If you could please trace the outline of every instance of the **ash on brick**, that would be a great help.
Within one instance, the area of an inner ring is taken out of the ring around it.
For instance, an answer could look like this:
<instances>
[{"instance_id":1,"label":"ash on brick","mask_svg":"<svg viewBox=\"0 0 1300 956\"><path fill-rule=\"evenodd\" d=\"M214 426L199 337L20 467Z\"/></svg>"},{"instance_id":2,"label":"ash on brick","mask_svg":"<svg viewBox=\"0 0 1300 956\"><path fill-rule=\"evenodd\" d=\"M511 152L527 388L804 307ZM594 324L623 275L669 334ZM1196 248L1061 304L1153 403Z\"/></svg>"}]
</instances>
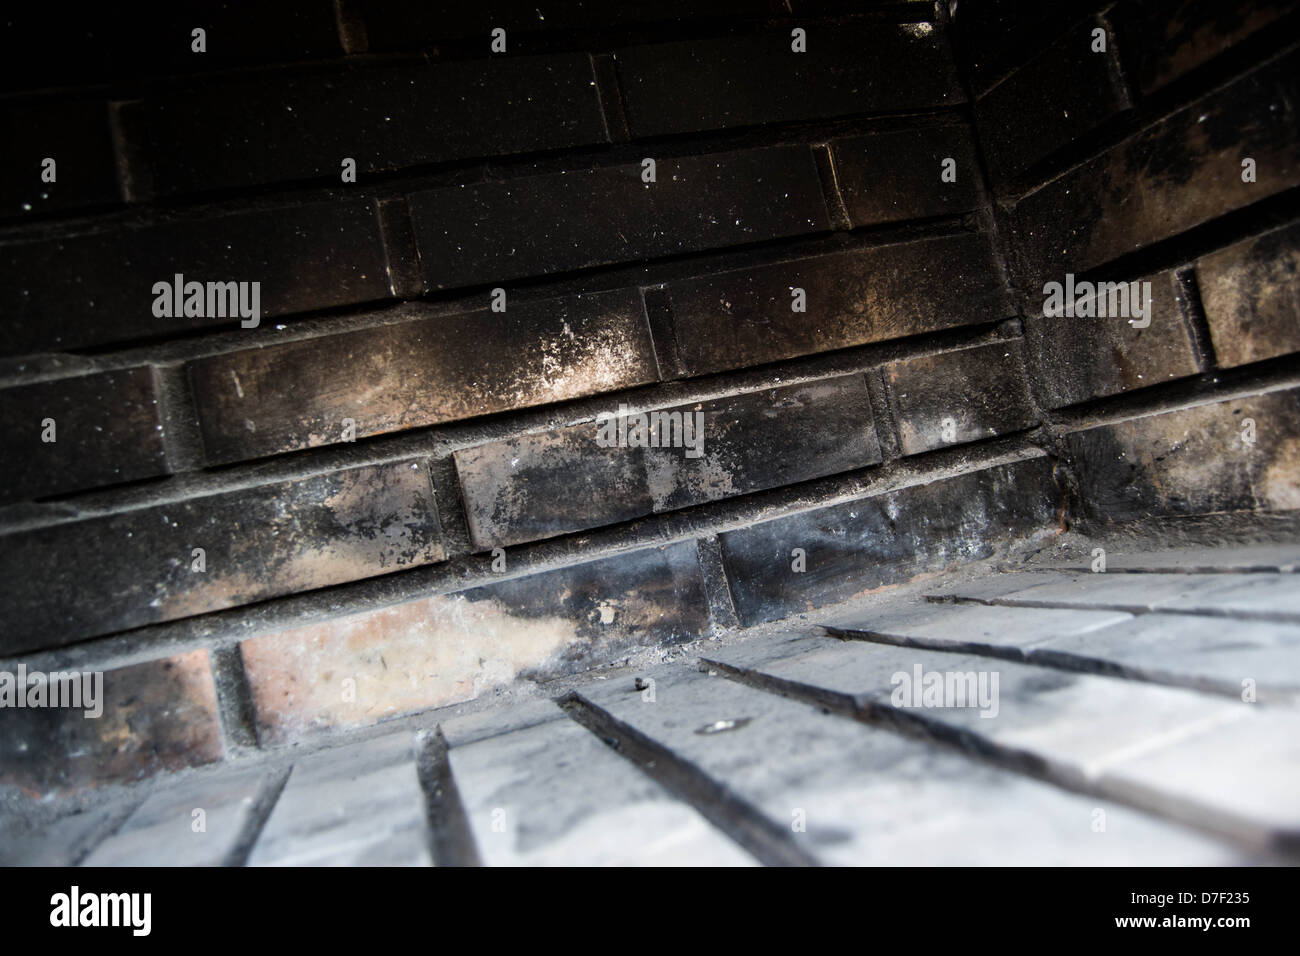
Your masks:
<instances>
[{"instance_id":1,"label":"ash on brick","mask_svg":"<svg viewBox=\"0 0 1300 956\"><path fill-rule=\"evenodd\" d=\"M655 357L640 296L632 289L513 304L505 313L487 309L452 315L437 315L379 327L230 353L193 361L187 366L197 398L205 451L209 462L228 462L343 441L345 419L354 422L356 438L546 404L649 383L656 379Z\"/></svg>"}]
</instances>

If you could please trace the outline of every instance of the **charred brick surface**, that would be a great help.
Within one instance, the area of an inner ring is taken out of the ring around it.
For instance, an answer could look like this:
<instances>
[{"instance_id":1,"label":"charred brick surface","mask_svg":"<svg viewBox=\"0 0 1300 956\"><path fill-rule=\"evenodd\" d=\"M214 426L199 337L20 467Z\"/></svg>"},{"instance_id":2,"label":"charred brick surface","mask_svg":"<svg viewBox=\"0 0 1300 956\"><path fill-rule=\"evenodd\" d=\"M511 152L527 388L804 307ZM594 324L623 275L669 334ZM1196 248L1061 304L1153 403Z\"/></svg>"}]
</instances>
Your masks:
<instances>
[{"instance_id":1,"label":"charred brick surface","mask_svg":"<svg viewBox=\"0 0 1300 956\"><path fill-rule=\"evenodd\" d=\"M192 362L191 373L208 460L225 462L345 441L345 418L354 422L353 436L363 437L632 387L656 380L655 358L640 296L634 289L517 304L501 314L488 309L422 319L214 356Z\"/></svg>"},{"instance_id":2,"label":"charred brick surface","mask_svg":"<svg viewBox=\"0 0 1300 956\"><path fill-rule=\"evenodd\" d=\"M63 792L108 783L125 784L164 771L212 763L222 758L223 748L207 651L196 652L107 671L101 675L79 674L73 679L82 692L84 680L100 680L99 690L77 698L81 707L5 709L0 755L0 783L31 793ZM60 681L59 693L71 695L71 683Z\"/></svg>"},{"instance_id":3,"label":"charred brick surface","mask_svg":"<svg viewBox=\"0 0 1300 956\"><path fill-rule=\"evenodd\" d=\"M410 200L426 287L435 289L476 284L787 237L824 231L829 223L811 150L793 146L655 160L655 183L642 181L648 168L642 163L560 172L414 194Z\"/></svg>"},{"instance_id":4,"label":"charred brick surface","mask_svg":"<svg viewBox=\"0 0 1300 956\"><path fill-rule=\"evenodd\" d=\"M667 287L673 308L676 347L688 374L707 373L895 339L946 328L999 320L1015 311L999 276L988 238L977 234L959 234L895 245L875 246L670 282ZM809 312L794 312L792 292L803 288Z\"/></svg>"},{"instance_id":5,"label":"charred brick surface","mask_svg":"<svg viewBox=\"0 0 1300 956\"><path fill-rule=\"evenodd\" d=\"M6 655L64 643L95 634L110 632L398 570L443 557L426 466L419 460L343 470L300 480L188 498L116 514L82 519L6 536L0 558L4 568L4 602L15 614L3 637Z\"/></svg>"},{"instance_id":6,"label":"charred brick surface","mask_svg":"<svg viewBox=\"0 0 1300 956\"><path fill-rule=\"evenodd\" d=\"M391 293L376 207L362 199L236 213L195 221L173 221L53 239L20 240L3 248L6 281L0 295L0 310L23 319L6 324L0 336L0 351L6 354L54 351L169 335L212 326L236 327L246 320L229 307L208 311L206 282L259 282L260 316L272 316L387 298ZM176 274L205 284L202 308L175 308L175 294L167 315L159 316L157 282L174 285Z\"/></svg>"},{"instance_id":7,"label":"charred brick surface","mask_svg":"<svg viewBox=\"0 0 1300 956\"><path fill-rule=\"evenodd\" d=\"M881 459L866 386L860 374L645 412L608 410L600 424L592 423L475 447L455 454L472 539L481 547L518 543L817 478L878 463ZM602 427L611 439L635 427L643 414L657 444L628 447L601 441ZM674 448L668 441L684 428L682 445Z\"/></svg>"},{"instance_id":8,"label":"charred brick surface","mask_svg":"<svg viewBox=\"0 0 1300 956\"><path fill-rule=\"evenodd\" d=\"M956 555L969 559L987 557L1017 538L1028 539L1052 532L1058 504L1049 462L1039 458L806 512L721 535L722 545L740 620L748 624L778 619L878 589L942 567Z\"/></svg>"},{"instance_id":9,"label":"charred brick surface","mask_svg":"<svg viewBox=\"0 0 1300 956\"><path fill-rule=\"evenodd\" d=\"M1240 242L1207 256L1198 262L1200 293L1218 361L1225 366L1237 366L1300 351L1300 225L1294 224Z\"/></svg>"},{"instance_id":10,"label":"charred brick surface","mask_svg":"<svg viewBox=\"0 0 1300 956\"><path fill-rule=\"evenodd\" d=\"M167 472L156 387L150 368L136 368L55 380L0 390L0 452L7 463L0 500L49 495L159 476Z\"/></svg>"},{"instance_id":11,"label":"charred brick surface","mask_svg":"<svg viewBox=\"0 0 1300 956\"><path fill-rule=\"evenodd\" d=\"M519 58L502 65L482 61L386 66L284 77L247 79L146 99L123 110L123 122L137 130L141 150L154 159L148 171L158 194L189 193L295 180L337 181L344 158L353 158L359 175L422 164L593 144L608 139L588 56L565 55L553 57Z\"/></svg>"},{"instance_id":12,"label":"charred brick surface","mask_svg":"<svg viewBox=\"0 0 1300 956\"><path fill-rule=\"evenodd\" d=\"M1151 294L1150 315L1142 319L1113 316L1086 318L1062 315L1026 315L1025 345L1032 350L1031 366L1054 371L1043 379L1044 402L1053 409L1191 376L1204 369L1187 313L1190 307L1187 283L1172 269L1134 279L1138 284L1149 283Z\"/></svg>"},{"instance_id":13,"label":"charred brick surface","mask_svg":"<svg viewBox=\"0 0 1300 956\"><path fill-rule=\"evenodd\" d=\"M1015 231L1026 256L1029 275L1043 280L1068 271L1080 273L1300 184L1300 161L1296 154L1296 114L1300 54L1290 52L1161 120L1021 199L1015 207ZM1247 159L1254 161L1255 177L1244 180L1242 162Z\"/></svg>"},{"instance_id":14,"label":"charred brick surface","mask_svg":"<svg viewBox=\"0 0 1300 956\"><path fill-rule=\"evenodd\" d=\"M1300 450L1299 392L1292 389L1140 417L1073 433L1065 438L1070 459L1083 475L1082 502L1090 517L1111 523L1167 513L1187 515L1229 511L1288 511L1300 506L1300 481L1295 462Z\"/></svg>"},{"instance_id":15,"label":"charred brick surface","mask_svg":"<svg viewBox=\"0 0 1300 956\"><path fill-rule=\"evenodd\" d=\"M749 37L648 45L621 50L615 53L631 134L638 137L846 115L952 105L962 99L953 63L944 48L942 36L928 24L864 25L827 25L807 31L807 54L791 56L792 36L788 30ZM683 90L707 90L709 94L682 99Z\"/></svg>"}]
</instances>

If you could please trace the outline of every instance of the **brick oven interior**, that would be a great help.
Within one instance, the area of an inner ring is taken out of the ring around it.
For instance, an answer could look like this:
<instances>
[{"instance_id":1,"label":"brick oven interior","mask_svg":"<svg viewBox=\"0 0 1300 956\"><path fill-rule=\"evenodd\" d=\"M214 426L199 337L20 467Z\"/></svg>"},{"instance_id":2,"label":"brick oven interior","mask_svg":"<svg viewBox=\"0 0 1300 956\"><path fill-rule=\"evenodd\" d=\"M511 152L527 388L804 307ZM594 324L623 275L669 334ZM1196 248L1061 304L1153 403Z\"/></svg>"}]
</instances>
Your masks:
<instances>
[{"instance_id":1,"label":"brick oven interior","mask_svg":"<svg viewBox=\"0 0 1300 956\"><path fill-rule=\"evenodd\" d=\"M0 607L0 861L12 865L1260 864L1297 862L1300 851L1300 184L1300 12L1286 0L660 0L449 3L313 0L236 4L203 1L137 14L21 4L0 14Z\"/></svg>"}]
</instances>

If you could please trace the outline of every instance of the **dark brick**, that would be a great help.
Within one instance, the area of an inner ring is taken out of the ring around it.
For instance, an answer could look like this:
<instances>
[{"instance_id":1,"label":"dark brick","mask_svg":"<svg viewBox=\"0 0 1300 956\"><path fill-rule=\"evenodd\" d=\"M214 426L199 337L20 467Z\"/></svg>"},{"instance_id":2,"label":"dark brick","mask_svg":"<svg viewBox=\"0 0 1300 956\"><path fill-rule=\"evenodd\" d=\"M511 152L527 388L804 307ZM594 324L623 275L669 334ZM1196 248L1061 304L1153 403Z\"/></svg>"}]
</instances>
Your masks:
<instances>
[{"instance_id":1,"label":"dark brick","mask_svg":"<svg viewBox=\"0 0 1300 956\"><path fill-rule=\"evenodd\" d=\"M290 742L306 731L368 725L396 715L475 699L518 678L547 679L577 672L641 646L695 640L709 628L709 616L693 540L662 547L646 549L444 595L437 595L255 638L240 645L253 694L261 739L274 743ZM353 679L356 693L350 700L342 692L344 679Z\"/></svg>"},{"instance_id":2,"label":"dark brick","mask_svg":"<svg viewBox=\"0 0 1300 956\"><path fill-rule=\"evenodd\" d=\"M814 16L852 15L873 9L888 8L892 11L901 11L909 17L916 17L923 21L933 15L933 4L928 0L783 0L785 6L797 16L809 15Z\"/></svg>"},{"instance_id":3,"label":"dark brick","mask_svg":"<svg viewBox=\"0 0 1300 956\"><path fill-rule=\"evenodd\" d=\"M974 208L978 201L978 164L969 130L963 126L938 126L876 133L833 140L832 147L840 190L854 227L925 217L956 215ZM942 163L947 157L956 160L956 182L941 182Z\"/></svg>"},{"instance_id":4,"label":"dark brick","mask_svg":"<svg viewBox=\"0 0 1300 956\"><path fill-rule=\"evenodd\" d=\"M1174 269L1139 277L1135 282L1152 284L1150 327L1137 328L1128 317L1045 317L1032 312L1027 320L1027 339L1035 349L1038 367L1051 371L1043 380L1055 406L1154 385L1170 379L1192 375L1201 370L1200 358L1188 325L1186 293Z\"/></svg>"},{"instance_id":5,"label":"dark brick","mask_svg":"<svg viewBox=\"0 0 1300 956\"><path fill-rule=\"evenodd\" d=\"M873 23L806 24L807 52L793 53L790 27L760 35L637 46L616 52L630 132L637 137L882 111L937 107L963 101L945 39L927 23L895 24ZM708 91L705 95L683 95L683 91Z\"/></svg>"},{"instance_id":6,"label":"dark brick","mask_svg":"<svg viewBox=\"0 0 1300 956\"><path fill-rule=\"evenodd\" d=\"M160 318L153 316L153 283L171 281L178 272L188 281L261 281L261 316L265 317L385 298L391 294L375 205L362 199L255 211L70 237L13 243L0 248L0 310L15 320L0 328L0 352L8 353L98 345L215 326L239 327L239 318Z\"/></svg>"},{"instance_id":7,"label":"dark brick","mask_svg":"<svg viewBox=\"0 0 1300 956\"><path fill-rule=\"evenodd\" d=\"M210 462L225 462L340 442L345 418L353 418L358 438L641 385L656 379L655 358L639 294L631 290L509 305L505 314L486 310L424 319L210 357L189 363L207 457Z\"/></svg>"},{"instance_id":8,"label":"dark brick","mask_svg":"<svg viewBox=\"0 0 1300 956\"><path fill-rule=\"evenodd\" d=\"M1224 366L1236 366L1300 350L1300 224L1295 223L1233 245L1200 260L1196 266L1201 295L1218 363Z\"/></svg>"},{"instance_id":9,"label":"dark brick","mask_svg":"<svg viewBox=\"0 0 1300 956\"><path fill-rule=\"evenodd\" d=\"M264 4L231 3L226 0L192 0L180 6L156 5L133 16L106 16L112 39L109 55L114 75L146 74L157 75L226 69L237 66L334 57L342 55L333 0L281 0ZM206 53L192 52L192 29L203 28L206 32Z\"/></svg>"},{"instance_id":10,"label":"dark brick","mask_svg":"<svg viewBox=\"0 0 1300 956\"><path fill-rule=\"evenodd\" d=\"M1060 281L1066 271L1079 273L1300 183L1300 152L1297 148L1296 102L1300 102L1300 53L1293 52L1175 113L1030 194L1015 207L1015 229L1035 278ZM1257 182L1243 183L1241 161L1245 156L1257 160Z\"/></svg>"},{"instance_id":11,"label":"dark brick","mask_svg":"<svg viewBox=\"0 0 1300 956\"><path fill-rule=\"evenodd\" d=\"M1150 326L1136 329L1127 317L1044 317L1038 298L1033 299L1025 320L1025 338L1031 359L1031 367L1040 370L1039 383L1049 407L1056 408L1197 374L1201 370L1197 351L1185 319L1182 287L1171 269L1134 280L1151 283L1152 297Z\"/></svg>"},{"instance_id":12,"label":"dark brick","mask_svg":"<svg viewBox=\"0 0 1300 956\"><path fill-rule=\"evenodd\" d=\"M107 32L102 17L92 6L77 2L50 1L38 4L9 4L0 16L0 88L7 90L25 90L61 85L79 85L103 79L107 69Z\"/></svg>"},{"instance_id":13,"label":"dark brick","mask_svg":"<svg viewBox=\"0 0 1300 956\"><path fill-rule=\"evenodd\" d=\"M81 207L113 204L121 201L107 105L103 100L46 97L0 102L0 141L8 144L0 158L0 218L47 214ZM47 157L55 160L56 182L43 182L43 162Z\"/></svg>"},{"instance_id":14,"label":"dark brick","mask_svg":"<svg viewBox=\"0 0 1300 956\"><path fill-rule=\"evenodd\" d=\"M883 372L889 404L898 427L903 455L911 455L952 444L970 442L1030 427L1038 422L1027 387L1020 342L1008 341L968 349L909 359L885 366ZM951 438L945 438L945 422L951 425Z\"/></svg>"},{"instance_id":15,"label":"dark brick","mask_svg":"<svg viewBox=\"0 0 1300 956\"><path fill-rule=\"evenodd\" d=\"M20 8L11 4L0 23L0 88L29 89L101 82L112 78L165 75L227 69L232 67L330 57L341 54L333 0L280 0L268 4L231 3L226 0L204 0L174 5L151 4L128 7L54 1ZM206 53L192 52L192 29L200 26L208 32Z\"/></svg>"},{"instance_id":16,"label":"dark brick","mask_svg":"<svg viewBox=\"0 0 1300 956\"><path fill-rule=\"evenodd\" d=\"M134 368L0 390L0 456L7 464L0 482L0 501L57 493L157 476L167 472L153 376L149 368ZM42 442L42 421L55 419L56 442Z\"/></svg>"},{"instance_id":17,"label":"dark brick","mask_svg":"<svg viewBox=\"0 0 1300 956\"><path fill-rule=\"evenodd\" d=\"M1075 473L1084 515L1100 522L1118 522L1154 516L1188 515L1238 511L1279 512L1300 509L1300 390L1292 389L1144 416L1065 435L1068 462ZM1243 441L1245 419L1255 421L1255 444Z\"/></svg>"},{"instance_id":18,"label":"dark brick","mask_svg":"<svg viewBox=\"0 0 1300 956\"><path fill-rule=\"evenodd\" d=\"M1015 311L1000 277L1000 269L986 235L962 234L898 244L864 248L715 274L669 284L679 354L686 374L695 375L747 366L1008 317ZM792 312L791 287L806 289L807 313Z\"/></svg>"},{"instance_id":19,"label":"dark brick","mask_svg":"<svg viewBox=\"0 0 1300 956\"><path fill-rule=\"evenodd\" d=\"M1130 68L1144 93L1150 93L1183 76L1251 36L1273 25L1284 15L1295 10L1292 0L1128 0L1118 5L1112 15L1119 29Z\"/></svg>"},{"instance_id":20,"label":"dark brick","mask_svg":"<svg viewBox=\"0 0 1300 956\"><path fill-rule=\"evenodd\" d=\"M472 540L477 548L483 549L541 539L645 516L653 511L645 470L645 452L642 448L603 447L597 443L598 425L584 424L456 451L456 468Z\"/></svg>"},{"instance_id":21,"label":"dark brick","mask_svg":"<svg viewBox=\"0 0 1300 956\"><path fill-rule=\"evenodd\" d=\"M367 173L430 163L607 142L607 136L589 59L585 54L343 69L289 76L247 78L144 100L124 109L124 117L152 169L154 189L163 194L230 188L280 181L322 179L340 183L342 158L354 158L360 182Z\"/></svg>"},{"instance_id":22,"label":"dark brick","mask_svg":"<svg viewBox=\"0 0 1300 956\"><path fill-rule=\"evenodd\" d=\"M663 511L808 480L879 463L881 455L865 384L861 375L851 375L733 396L701 404L705 415L704 455L698 459L686 459L675 449L648 449L646 453L647 473L656 511ZM683 405L683 411L701 407Z\"/></svg>"},{"instance_id":23,"label":"dark brick","mask_svg":"<svg viewBox=\"0 0 1300 956\"><path fill-rule=\"evenodd\" d=\"M959 4L952 19L952 27L959 54L967 67L977 94L982 93L1016 67L1021 65L1035 52L1051 44L1072 23L1080 20L1104 5L1104 0L1059 0L1051 4L1028 0L981 0L977 3Z\"/></svg>"},{"instance_id":24,"label":"dark brick","mask_svg":"<svg viewBox=\"0 0 1300 956\"><path fill-rule=\"evenodd\" d=\"M815 163L807 146L788 146L680 158L658 157L655 184L642 183L640 163L540 175L413 194L410 201L427 289L438 289L591 267L827 230L828 220Z\"/></svg>"},{"instance_id":25,"label":"dark brick","mask_svg":"<svg viewBox=\"0 0 1300 956\"><path fill-rule=\"evenodd\" d=\"M691 20L721 20L731 25L738 21L767 19L770 7L761 0L623 0L616 4L594 3L588 0L495 0L491 4L411 0L357 0L357 8L365 24L371 50L401 50L437 46L448 37L483 36L485 51L490 30L499 26L507 31L510 52L518 51L528 42L510 38L544 31L587 31L608 27L625 27L639 24Z\"/></svg>"},{"instance_id":26,"label":"dark brick","mask_svg":"<svg viewBox=\"0 0 1300 956\"><path fill-rule=\"evenodd\" d=\"M688 415L700 410L704 416L702 456L688 459L681 448L600 447L597 424L585 424L458 451L455 458L473 541L481 548L534 540L825 476L877 463L881 458L862 376L854 375L744 394L658 411ZM773 455L773 449L799 449L797 454Z\"/></svg>"},{"instance_id":27,"label":"dark brick","mask_svg":"<svg viewBox=\"0 0 1300 956\"><path fill-rule=\"evenodd\" d=\"M990 171L995 181L1003 182L1019 174L1131 105L1114 60L1114 42L1108 42L1106 53L1092 52L1092 30L1106 26L1096 18L1080 23L980 99L977 113Z\"/></svg>"},{"instance_id":28,"label":"dark brick","mask_svg":"<svg viewBox=\"0 0 1300 956\"><path fill-rule=\"evenodd\" d=\"M0 785L17 787L33 796L72 791L83 787L131 783L160 772L207 764L220 760L223 753L214 688L206 650L106 671L102 676L102 716L86 718L86 708L0 708ZM63 692L71 692L71 686L62 682Z\"/></svg>"},{"instance_id":29,"label":"dark brick","mask_svg":"<svg viewBox=\"0 0 1300 956\"><path fill-rule=\"evenodd\" d=\"M738 616L744 626L774 620L906 581L924 573L950 568L954 561L987 558L1015 540L1054 532L1058 494L1052 480L1052 469L1046 458L1036 458L772 520L719 535ZM805 549L807 571L793 571L792 549Z\"/></svg>"},{"instance_id":30,"label":"dark brick","mask_svg":"<svg viewBox=\"0 0 1300 956\"><path fill-rule=\"evenodd\" d=\"M0 596L11 617L0 642L0 655L68 644L88 637L368 577L443 558L426 465L419 461L401 461L383 465L358 467L304 479L193 498L11 534L0 538ZM206 572L192 571L193 548L206 549Z\"/></svg>"}]
</instances>

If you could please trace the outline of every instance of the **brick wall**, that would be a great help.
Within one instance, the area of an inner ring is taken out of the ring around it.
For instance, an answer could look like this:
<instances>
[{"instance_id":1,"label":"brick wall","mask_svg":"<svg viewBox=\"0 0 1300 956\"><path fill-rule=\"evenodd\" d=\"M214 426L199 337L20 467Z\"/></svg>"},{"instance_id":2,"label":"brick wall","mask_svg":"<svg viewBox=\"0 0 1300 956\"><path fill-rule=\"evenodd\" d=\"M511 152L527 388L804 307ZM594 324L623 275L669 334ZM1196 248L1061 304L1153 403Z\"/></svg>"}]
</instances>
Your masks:
<instances>
[{"instance_id":1,"label":"brick wall","mask_svg":"<svg viewBox=\"0 0 1300 956\"><path fill-rule=\"evenodd\" d=\"M1221 512L1291 510L1298 504L1295 352L1300 348L1296 270L1300 229L1300 153L1296 137L1300 66L1294 3L1206 3L1189 0L1156 0L1142 3L1077 3L1047 11L1012 2L984 3L979 16L954 24L970 57L976 126L991 172L997 230L1024 323L1027 366L1054 453L1073 482L1072 516L1086 524ZM1079 283L1150 283L1152 303L1145 321L1047 316L1042 307L1046 282L1064 282L1067 272Z\"/></svg>"},{"instance_id":2,"label":"brick wall","mask_svg":"<svg viewBox=\"0 0 1300 956\"><path fill-rule=\"evenodd\" d=\"M1068 523L1300 507L1296 268L1300 213L1294 12L1284 3L740 2L446 4L298 1L265 5L192 4L174 15L72 14L51 4L14 14L5 32L0 125L10 133L0 181L0 522L1 668L105 670L106 699L122 701L114 721L0 713L0 782L38 791L122 781L490 694L518 679L565 675L644 647L771 621L1052 535ZM1043 316L1044 284L1082 281L1150 281L1150 323ZM600 424L620 408L703 416L703 449L605 447ZM260 282L259 320L156 308L155 282Z\"/></svg>"}]
</instances>

